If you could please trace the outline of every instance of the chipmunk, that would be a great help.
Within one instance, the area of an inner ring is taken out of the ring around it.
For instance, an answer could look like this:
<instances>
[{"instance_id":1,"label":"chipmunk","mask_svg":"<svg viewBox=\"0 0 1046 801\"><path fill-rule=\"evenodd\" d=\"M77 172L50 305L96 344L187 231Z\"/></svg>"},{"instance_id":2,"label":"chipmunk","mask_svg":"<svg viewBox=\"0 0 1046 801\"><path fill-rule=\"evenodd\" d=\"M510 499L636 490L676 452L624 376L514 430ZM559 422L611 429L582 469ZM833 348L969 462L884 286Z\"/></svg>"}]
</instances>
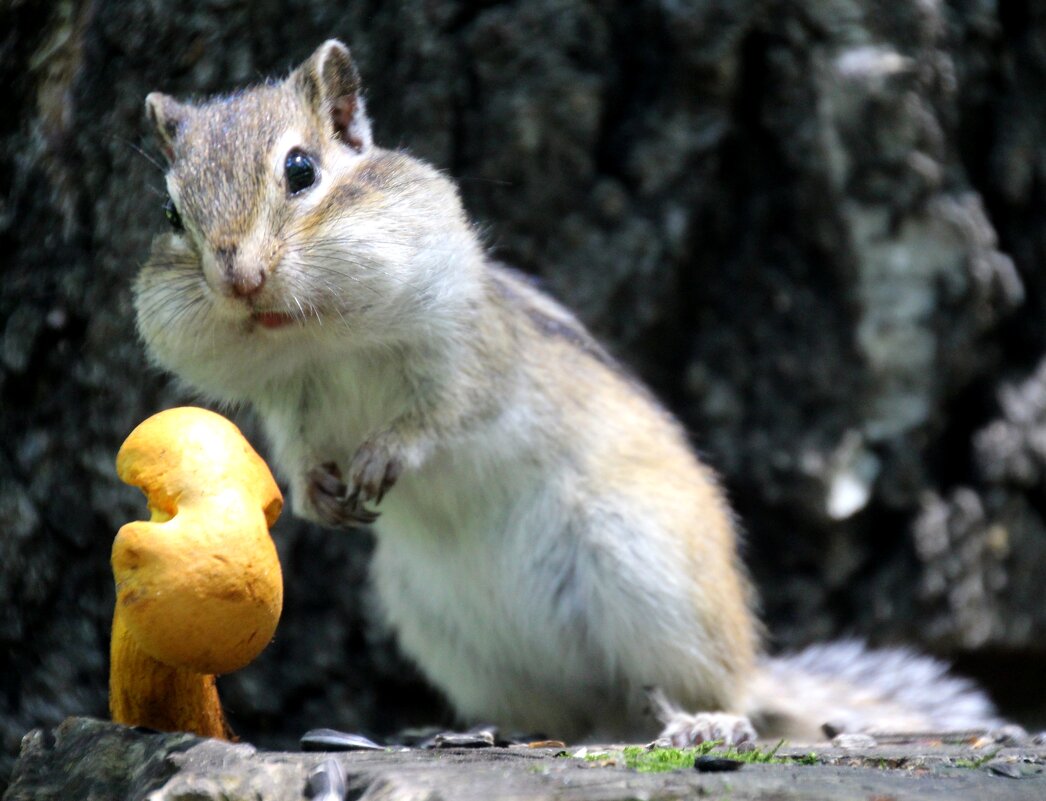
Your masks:
<instances>
[{"instance_id":1,"label":"chipmunk","mask_svg":"<svg viewBox=\"0 0 1046 801\"><path fill-rule=\"evenodd\" d=\"M964 728L995 722L991 705L970 683L946 676L941 663L901 651L870 652L851 642L826 646L783 659L760 657L760 633L731 511L713 473L697 459L681 426L568 312L521 275L488 257L450 179L416 157L375 146L357 69L346 46L331 39L283 81L192 105L155 92L146 98L146 111L168 163L166 215L173 230L158 236L134 286L138 327L152 359L215 402L249 405L261 419L278 470L288 482L295 514L338 529L375 523L377 544L371 570L377 593L403 650L447 696L461 718L573 740L638 740L661 732L678 744L713 739L741 742L758 734L816 738L824 722L844 730Z\"/></svg>"}]
</instances>

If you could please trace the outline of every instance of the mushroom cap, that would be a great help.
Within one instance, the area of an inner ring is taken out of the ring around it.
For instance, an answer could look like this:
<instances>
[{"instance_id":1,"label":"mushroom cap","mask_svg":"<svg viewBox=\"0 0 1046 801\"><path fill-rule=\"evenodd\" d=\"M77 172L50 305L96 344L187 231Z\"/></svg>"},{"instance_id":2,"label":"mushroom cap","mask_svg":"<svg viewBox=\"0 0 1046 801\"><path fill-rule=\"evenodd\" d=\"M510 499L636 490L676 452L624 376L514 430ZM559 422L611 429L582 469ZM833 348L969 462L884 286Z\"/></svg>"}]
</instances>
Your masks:
<instances>
[{"instance_id":1,"label":"mushroom cap","mask_svg":"<svg viewBox=\"0 0 1046 801\"><path fill-rule=\"evenodd\" d=\"M196 407L181 407L161 412L145 420L127 437L116 458L117 473L124 482L141 488L147 498L153 519L125 524L113 543L112 564L117 590L117 611L142 649L158 661L206 674L228 673L244 666L259 654L272 638L282 607L282 575L275 547L268 530L282 511L282 496L268 468L234 424L218 414Z\"/></svg>"}]
</instances>

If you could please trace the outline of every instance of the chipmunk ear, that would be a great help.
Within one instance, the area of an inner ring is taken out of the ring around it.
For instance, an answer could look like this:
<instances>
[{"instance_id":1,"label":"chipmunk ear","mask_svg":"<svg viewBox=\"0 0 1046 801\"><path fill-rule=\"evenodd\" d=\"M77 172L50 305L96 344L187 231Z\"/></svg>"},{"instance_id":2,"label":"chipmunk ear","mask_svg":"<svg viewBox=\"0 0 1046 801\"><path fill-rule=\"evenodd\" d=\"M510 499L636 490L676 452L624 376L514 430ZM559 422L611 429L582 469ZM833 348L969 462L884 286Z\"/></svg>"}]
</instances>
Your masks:
<instances>
[{"instance_id":1,"label":"chipmunk ear","mask_svg":"<svg viewBox=\"0 0 1046 801\"><path fill-rule=\"evenodd\" d=\"M163 152L168 162L173 160L174 143L178 135L179 129L189 112L189 107L176 101L171 97L158 92L152 92L146 98L145 103L146 113Z\"/></svg>"},{"instance_id":2,"label":"chipmunk ear","mask_svg":"<svg viewBox=\"0 0 1046 801\"><path fill-rule=\"evenodd\" d=\"M371 124L365 112L360 76L348 48L338 40L332 39L323 43L291 76L292 85L303 97L308 105L322 117L329 118L335 138L360 152L372 146Z\"/></svg>"}]
</instances>

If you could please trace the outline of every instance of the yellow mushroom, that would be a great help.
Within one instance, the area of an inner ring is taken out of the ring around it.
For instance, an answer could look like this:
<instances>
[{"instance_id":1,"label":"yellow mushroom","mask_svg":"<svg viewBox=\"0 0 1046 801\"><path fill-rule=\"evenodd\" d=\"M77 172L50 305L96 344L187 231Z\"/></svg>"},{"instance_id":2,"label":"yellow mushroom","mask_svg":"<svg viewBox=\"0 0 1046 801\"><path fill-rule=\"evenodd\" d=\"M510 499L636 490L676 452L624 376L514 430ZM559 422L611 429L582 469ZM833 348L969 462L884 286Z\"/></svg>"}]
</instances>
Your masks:
<instances>
[{"instance_id":1,"label":"yellow mushroom","mask_svg":"<svg viewBox=\"0 0 1046 801\"><path fill-rule=\"evenodd\" d=\"M144 421L127 437L116 458L117 473L124 482L141 488L147 497L152 519L125 524L118 532L111 553L117 592L111 643L110 709L113 721L171 731L191 731L202 736L231 737L218 700L214 677L248 665L272 639L282 607L282 576L276 550L268 530L282 511L282 496L268 468L231 421L201 408L183 407L160 412Z\"/></svg>"}]
</instances>

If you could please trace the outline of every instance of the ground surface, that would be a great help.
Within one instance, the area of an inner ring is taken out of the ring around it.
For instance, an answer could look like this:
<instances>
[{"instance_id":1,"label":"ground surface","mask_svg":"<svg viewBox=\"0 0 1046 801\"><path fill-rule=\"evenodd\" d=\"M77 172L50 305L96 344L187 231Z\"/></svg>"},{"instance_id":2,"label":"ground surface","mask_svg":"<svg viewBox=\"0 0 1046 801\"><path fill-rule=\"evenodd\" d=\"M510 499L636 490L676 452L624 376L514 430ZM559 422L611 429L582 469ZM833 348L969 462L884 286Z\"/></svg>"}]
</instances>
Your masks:
<instances>
[{"instance_id":1,"label":"ground surface","mask_svg":"<svg viewBox=\"0 0 1046 801\"><path fill-rule=\"evenodd\" d=\"M781 764L748 764L731 773L700 773L691 767L662 773L644 773L624 767L622 753L614 748L500 748L359 752L332 755L345 771L347 798L390 801L537 799L587 801L623 801L634 799L720 798L741 801L749 799L863 801L898 799L988 799L1000 801L1046 798L1046 746L1005 747L989 744L950 744L929 738L847 749L823 745L780 748ZM331 755L259 751L246 744L235 745L183 735L146 732L91 719L71 718L52 731L35 730L27 736L4 801L89 798L94 801L147 799L151 801L282 800L305 798L310 775Z\"/></svg>"}]
</instances>

